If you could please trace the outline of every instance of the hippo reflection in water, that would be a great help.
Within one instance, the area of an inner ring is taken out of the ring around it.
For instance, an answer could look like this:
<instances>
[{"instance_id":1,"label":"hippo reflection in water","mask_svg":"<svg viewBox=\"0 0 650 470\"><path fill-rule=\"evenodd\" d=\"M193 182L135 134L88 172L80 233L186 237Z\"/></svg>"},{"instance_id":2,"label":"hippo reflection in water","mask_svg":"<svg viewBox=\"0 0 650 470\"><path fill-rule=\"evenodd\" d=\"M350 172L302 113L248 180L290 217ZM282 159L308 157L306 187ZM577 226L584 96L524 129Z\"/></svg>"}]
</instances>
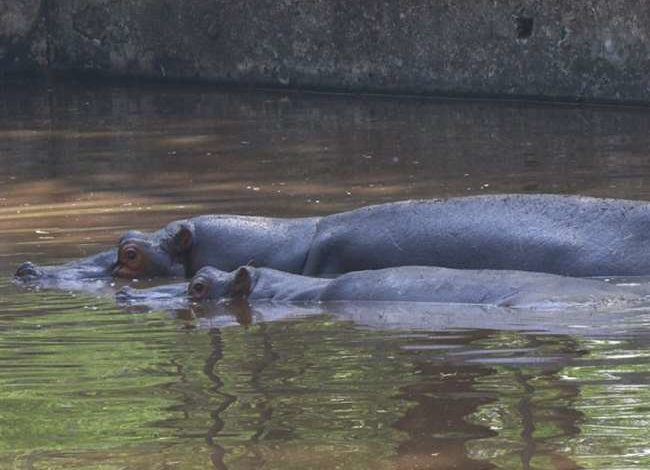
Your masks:
<instances>
[{"instance_id":1,"label":"hippo reflection in water","mask_svg":"<svg viewBox=\"0 0 650 470\"><path fill-rule=\"evenodd\" d=\"M231 272L226 272L210 267L204 267L188 282L147 289L122 288L116 295L119 302L129 304L141 304L154 303L159 306L166 301L184 297L197 301L223 299L269 300L286 302L373 301L396 301L477 304L516 308L551 309L574 305L603 306L644 300L643 288L622 287L599 280L574 278L550 274L515 271L483 270L461 270L446 268L412 266L353 272L329 279L308 277L265 268L245 266Z\"/></svg>"},{"instance_id":2,"label":"hippo reflection in water","mask_svg":"<svg viewBox=\"0 0 650 470\"><path fill-rule=\"evenodd\" d=\"M228 271L247 264L313 276L331 276L353 271L411 265L434 266L469 269L505 269L544 272L574 276L650 275L650 204L645 202L556 195L491 195L438 200L408 201L377 205L323 217L287 219L225 215L210 215L174 222L154 233L129 232L123 236L117 249L59 267L40 268L30 264L23 264L16 273L18 279L37 279L42 272L50 277L99 275L133 278L181 276L190 277L205 265Z\"/></svg>"}]
</instances>

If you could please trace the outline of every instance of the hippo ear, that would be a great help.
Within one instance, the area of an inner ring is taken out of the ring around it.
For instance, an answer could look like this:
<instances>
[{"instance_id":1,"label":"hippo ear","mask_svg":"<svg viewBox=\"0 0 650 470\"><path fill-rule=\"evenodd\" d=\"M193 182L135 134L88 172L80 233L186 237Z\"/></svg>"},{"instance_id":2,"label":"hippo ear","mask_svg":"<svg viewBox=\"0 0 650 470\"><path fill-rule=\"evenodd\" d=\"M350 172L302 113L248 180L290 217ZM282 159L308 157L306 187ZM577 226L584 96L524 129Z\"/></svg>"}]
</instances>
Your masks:
<instances>
[{"instance_id":1,"label":"hippo ear","mask_svg":"<svg viewBox=\"0 0 650 470\"><path fill-rule=\"evenodd\" d=\"M186 252L192 247L194 234L193 233L193 228L188 224L183 223L179 227L177 231L172 235L171 245L173 249L176 254L181 254Z\"/></svg>"},{"instance_id":2,"label":"hippo ear","mask_svg":"<svg viewBox=\"0 0 650 470\"><path fill-rule=\"evenodd\" d=\"M239 267L236 272L234 279L231 285L231 290L230 294L232 298L246 298L250 295L252 287L252 282L251 275L249 271L246 267Z\"/></svg>"}]
</instances>

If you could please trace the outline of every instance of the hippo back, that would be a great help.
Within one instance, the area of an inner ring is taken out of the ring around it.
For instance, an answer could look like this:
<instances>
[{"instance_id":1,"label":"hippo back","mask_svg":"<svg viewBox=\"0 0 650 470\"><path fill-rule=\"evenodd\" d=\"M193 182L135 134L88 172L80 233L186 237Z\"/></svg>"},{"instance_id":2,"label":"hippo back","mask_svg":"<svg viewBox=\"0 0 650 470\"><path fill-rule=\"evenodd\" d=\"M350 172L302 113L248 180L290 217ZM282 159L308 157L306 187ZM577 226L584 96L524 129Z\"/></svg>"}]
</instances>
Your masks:
<instances>
[{"instance_id":1,"label":"hippo back","mask_svg":"<svg viewBox=\"0 0 650 470\"><path fill-rule=\"evenodd\" d=\"M231 271L243 265L265 266L292 273L299 273L303 268L316 227L318 218L301 218L291 219L228 215L216 215L192 218L195 231L195 243L190 256L188 273L193 274L204 266L212 266L224 271Z\"/></svg>"},{"instance_id":2,"label":"hippo back","mask_svg":"<svg viewBox=\"0 0 650 470\"><path fill-rule=\"evenodd\" d=\"M644 202L555 195L503 195L469 197L444 200L410 201L372 206L323 218L319 223L303 273L307 275L330 275L358 270L382 268L405 265L420 265L470 269L506 269L544 272L578 276L650 274L650 205Z\"/></svg>"},{"instance_id":3,"label":"hippo back","mask_svg":"<svg viewBox=\"0 0 650 470\"><path fill-rule=\"evenodd\" d=\"M325 301L347 300L352 301L403 301L499 305L509 307L526 307L530 308L576 304L590 304L606 302L640 300L641 296L636 292L600 280L573 278L551 274L501 270L463 270L444 268L412 266L349 273L336 278L326 287L321 295L320 300Z\"/></svg>"}]
</instances>

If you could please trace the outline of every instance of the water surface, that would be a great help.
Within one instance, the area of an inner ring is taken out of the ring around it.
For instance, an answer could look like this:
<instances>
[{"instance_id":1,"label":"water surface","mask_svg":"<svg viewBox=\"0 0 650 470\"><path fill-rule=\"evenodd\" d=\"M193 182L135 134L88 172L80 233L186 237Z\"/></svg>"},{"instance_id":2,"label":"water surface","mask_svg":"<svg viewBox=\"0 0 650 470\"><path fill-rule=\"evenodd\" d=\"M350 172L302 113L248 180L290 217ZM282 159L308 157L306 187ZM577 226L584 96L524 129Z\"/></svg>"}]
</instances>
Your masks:
<instances>
[{"instance_id":1,"label":"water surface","mask_svg":"<svg viewBox=\"0 0 650 470\"><path fill-rule=\"evenodd\" d=\"M27 259L45 264L90 254L110 246L126 228L154 229L173 219L214 212L283 216L325 214L373 203L412 198L508 192L566 193L650 200L650 112L646 109L480 101L439 101L407 98L234 91L204 87L124 86L75 83L7 83L0 86L0 468L187 469L318 468L333 469L646 468L650 465L649 310L516 315L490 310L394 305L382 307L299 308L265 305L240 315L195 311L141 313L119 309L110 298L83 293L22 291L9 282L16 264Z\"/></svg>"}]
</instances>

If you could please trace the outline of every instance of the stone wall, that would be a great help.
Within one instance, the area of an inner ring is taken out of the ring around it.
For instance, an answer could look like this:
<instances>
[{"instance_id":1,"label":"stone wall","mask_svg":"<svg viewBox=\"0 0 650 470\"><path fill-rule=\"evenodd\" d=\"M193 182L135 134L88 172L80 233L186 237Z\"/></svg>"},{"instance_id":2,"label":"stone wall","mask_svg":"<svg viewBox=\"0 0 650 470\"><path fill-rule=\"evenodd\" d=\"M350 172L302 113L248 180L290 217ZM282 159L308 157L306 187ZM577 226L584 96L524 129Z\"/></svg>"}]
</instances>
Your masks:
<instances>
[{"instance_id":1,"label":"stone wall","mask_svg":"<svg viewBox=\"0 0 650 470\"><path fill-rule=\"evenodd\" d=\"M49 37L49 69L59 72L92 72L111 75L198 80L223 83L338 90L464 95L536 97L650 102L650 3L645 0L520 1L504 0L176 0L48 0L46 9ZM35 5L41 2L25 0L14 4Z\"/></svg>"}]
</instances>

